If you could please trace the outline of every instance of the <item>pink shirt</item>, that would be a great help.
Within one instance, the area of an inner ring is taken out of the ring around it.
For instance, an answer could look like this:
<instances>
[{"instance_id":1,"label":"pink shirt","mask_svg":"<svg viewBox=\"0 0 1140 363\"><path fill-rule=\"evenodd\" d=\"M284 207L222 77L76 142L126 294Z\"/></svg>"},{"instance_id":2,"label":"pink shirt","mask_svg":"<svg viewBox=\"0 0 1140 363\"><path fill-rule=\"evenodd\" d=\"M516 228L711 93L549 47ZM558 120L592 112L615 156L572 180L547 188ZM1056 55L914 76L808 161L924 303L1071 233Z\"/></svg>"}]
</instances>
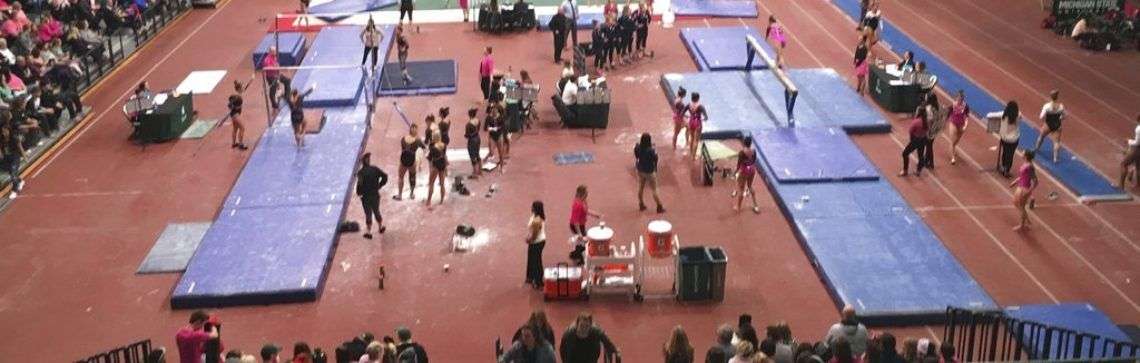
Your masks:
<instances>
[{"instance_id":1,"label":"pink shirt","mask_svg":"<svg viewBox=\"0 0 1140 363\"><path fill-rule=\"evenodd\" d=\"M43 23L38 29L37 40L42 43L46 43L59 37L62 36L62 27L59 21L55 20L51 20Z\"/></svg>"},{"instance_id":2,"label":"pink shirt","mask_svg":"<svg viewBox=\"0 0 1140 363\"><path fill-rule=\"evenodd\" d=\"M277 57L276 53L268 53L263 59L261 63L261 68L280 67ZM266 76L271 77L276 77L279 71L275 70L266 70L265 72Z\"/></svg>"},{"instance_id":3,"label":"pink shirt","mask_svg":"<svg viewBox=\"0 0 1140 363\"><path fill-rule=\"evenodd\" d=\"M14 74L10 74L7 84L9 88L13 91L23 91L26 87L25 83L23 82L21 78Z\"/></svg>"},{"instance_id":4,"label":"pink shirt","mask_svg":"<svg viewBox=\"0 0 1140 363\"><path fill-rule=\"evenodd\" d=\"M491 77L494 69L494 61L491 55L487 54L481 60L479 69L480 77Z\"/></svg>"},{"instance_id":5,"label":"pink shirt","mask_svg":"<svg viewBox=\"0 0 1140 363\"><path fill-rule=\"evenodd\" d=\"M570 220L570 224L575 225L583 225L586 223L588 214L588 209L585 201L581 199L575 198L572 204Z\"/></svg>"},{"instance_id":6,"label":"pink shirt","mask_svg":"<svg viewBox=\"0 0 1140 363\"><path fill-rule=\"evenodd\" d=\"M6 36L17 37L22 30L22 25L11 19L9 19L0 24L0 29Z\"/></svg>"},{"instance_id":7,"label":"pink shirt","mask_svg":"<svg viewBox=\"0 0 1140 363\"><path fill-rule=\"evenodd\" d=\"M1022 188L1027 189L1031 189L1032 181L1035 177L1035 169L1032 163L1025 163L1020 169L1018 174L1017 185Z\"/></svg>"},{"instance_id":8,"label":"pink shirt","mask_svg":"<svg viewBox=\"0 0 1140 363\"><path fill-rule=\"evenodd\" d=\"M914 117L909 128L909 135L912 137L925 137L927 133L927 128L923 121L920 117Z\"/></svg>"},{"instance_id":9,"label":"pink shirt","mask_svg":"<svg viewBox=\"0 0 1140 363\"><path fill-rule=\"evenodd\" d=\"M181 363L201 363L204 347L204 343L209 339L209 334L202 330L196 330L189 326L181 328L177 333L175 337Z\"/></svg>"}]
</instances>

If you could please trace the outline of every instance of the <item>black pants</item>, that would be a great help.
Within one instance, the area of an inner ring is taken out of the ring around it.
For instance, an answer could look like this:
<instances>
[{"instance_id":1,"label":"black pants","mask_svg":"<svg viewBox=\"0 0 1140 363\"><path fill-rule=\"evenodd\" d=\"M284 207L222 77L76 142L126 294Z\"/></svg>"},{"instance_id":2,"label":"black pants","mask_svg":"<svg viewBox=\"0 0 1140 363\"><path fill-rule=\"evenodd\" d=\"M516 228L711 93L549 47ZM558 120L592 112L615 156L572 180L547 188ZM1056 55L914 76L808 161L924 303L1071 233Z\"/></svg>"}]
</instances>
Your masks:
<instances>
[{"instance_id":1,"label":"black pants","mask_svg":"<svg viewBox=\"0 0 1140 363\"><path fill-rule=\"evenodd\" d=\"M400 15L399 22L403 21L405 15L406 13L409 23L413 21L412 17L414 9L414 5L409 1L405 3L401 3L399 13L400 11Z\"/></svg>"},{"instance_id":2,"label":"black pants","mask_svg":"<svg viewBox=\"0 0 1140 363\"><path fill-rule=\"evenodd\" d=\"M1008 175L1012 166L1014 157L1018 143L1016 142L1008 143L1004 141L1000 142L999 154L1000 164L998 170L1000 173Z\"/></svg>"},{"instance_id":3,"label":"black pants","mask_svg":"<svg viewBox=\"0 0 1140 363\"><path fill-rule=\"evenodd\" d=\"M921 136L919 137L911 136L910 141L904 149L902 153L903 172L909 172L909 158L911 154L917 151L918 156L917 161L917 167L916 165L917 172L921 172L925 164L924 158L926 143L927 145L927 139Z\"/></svg>"},{"instance_id":4,"label":"black pants","mask_svg":"<svg viewBox=\"0 0 1140 363\"><path fill-rule=\"evenodd\" d=\"M375 68L378 60L378 47L370 47L366 46L364 49L364 53L362 57L361 65L364 65L368 57L371 53L371 66L373 70Z\"/></svg>"},{"instance_id":5,"label":"black pants","mask_svg":"<svg viewBox=\"0 0 1140 363\"><path fill-rule=\"evenodd\" d=\"M370 231L373 218L375 218L377 224L382 226L382 216L378 208L379 206L379 194L374 193L370 194L361 195L361 202L365 215L366 225Z\"/></svg>"},{"instance_id":6,"label":"black pants","mask_svg":"<svg viewBox=\"0 0 1140 363\"><path fill-rule=\"evenodd\" d=\"M595 68L599 69L603 68L606 64L606 50L604 46L596 46L593 50L594 56L594 64Z\"/></svg>"},{"instance_id":7,"label":"black pants","mask_svg":"<svg viewBox=\"0 0 1140 363\"><path fill-rule=\"evenodd\" d=\"M5 170L10 174L11 180L11 185L13 186L13 190L18 191L21 182L19 170L20 166L20 157L16 155L5 155L0 161L3 165Z\"/></svg>"},{"instance_id":8,"label":"black pants","mask_svg":"<svg viewBox=\"0 0 1140 363\"><path fill-rule=\"evenodd\" d=\"M559 32L555 32L554 37L554 60L557 62L562 60L561 56L562 52L565 47L567 39L567 33L563 31Z\"/></svg>"},{"instance_id":9,"label":"black pants","mask_svg":"<svg viewBox=\"0 0 1140 363\"><path fill-rule=\"evenodd\" d=\"M927 168L934 168L934 143L936 139L936 136L927 139L927 142L925 146L925 150L923 154L923 160Z\"/></svg>"},{"instance_id":10,"label":"black pants","mask_svg":"<svg viewBox=\"0 0 1140 363\"><path fill-rule=\"evenodd\" d=\"M489 76L480 76L480 87L484 100L489 100L490 93L491 79Z\"/></svg>"},{"instance_id":11,"label":"black pants","mask_svg":"<svg viewBox=\"0 0 1140 363\"><path fill-rule=\"evenodd\" d=\"M579 236L584 237L586 236L586 229L584 224L570 224L571 233Z\"/></svg>"},{"instance_id":12,"label":"black pants","mask_svg":"<svg viewBox=\"0 0 1140 363\"><path fill-rule=\"evenodd\" d=\"M526 271L526 283L541 284L543 281L543 271L542 254L546 241L528 244Z\"/></svg>"},{"instance_id":13,"label":"black pants","mask_svg":"<svg viewBox=\"0 0 1140 363\"><path fill-rule=\"evenodd\" d=\"M68 111L69 115L73 118L79 114L83 109L82 103L80 98L77 92L68 90L69 91L62 91L60 94L60 98L64 106Z\"/></svg>"},{"instance_id":14,"label":"black pants","mask_svg":"<svg viewBox=\"0 0 1140 363\"><path fill-rule=\"evenodd\" d=\"M645 49L647 40L648 32L648 28L642 29L637 30L636 47L639 50Z\"/></svg>"}]
</instances>

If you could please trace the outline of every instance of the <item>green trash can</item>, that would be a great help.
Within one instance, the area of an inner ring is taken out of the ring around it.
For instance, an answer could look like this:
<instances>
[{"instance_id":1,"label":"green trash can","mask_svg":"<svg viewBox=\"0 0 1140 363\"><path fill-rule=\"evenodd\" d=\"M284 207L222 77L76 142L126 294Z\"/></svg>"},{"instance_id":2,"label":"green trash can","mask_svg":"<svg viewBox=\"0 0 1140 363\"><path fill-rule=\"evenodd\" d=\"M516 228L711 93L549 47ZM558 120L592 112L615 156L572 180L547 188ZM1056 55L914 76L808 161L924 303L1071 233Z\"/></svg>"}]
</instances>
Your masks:
<instances>
[{"instance_id":1,"label":"green trash can","mask_svg":"<svg viewBox=\"0 0 1140 363\"><path fill-rule=\"evenodd\" d=\"M710 298L715 301L723 301L724 297L726 275L727 259L727 255L721 247L707 247L707 253L709 257L710 283L709 289L710 291Z\"/></svg>"},{"instance_id":2,"label":"green trash can","mask_svg":"<svg viewBox=\"0 0 1140 363\"><path fill-rule=\"evenodd\" d=\"M710 260L706 247L702 246L692 246L679 248L677 283L678 288L677 297L679 301L696 301L707 300L711 297L710 284L711 269Z\"/></svg>"}]
</instances>

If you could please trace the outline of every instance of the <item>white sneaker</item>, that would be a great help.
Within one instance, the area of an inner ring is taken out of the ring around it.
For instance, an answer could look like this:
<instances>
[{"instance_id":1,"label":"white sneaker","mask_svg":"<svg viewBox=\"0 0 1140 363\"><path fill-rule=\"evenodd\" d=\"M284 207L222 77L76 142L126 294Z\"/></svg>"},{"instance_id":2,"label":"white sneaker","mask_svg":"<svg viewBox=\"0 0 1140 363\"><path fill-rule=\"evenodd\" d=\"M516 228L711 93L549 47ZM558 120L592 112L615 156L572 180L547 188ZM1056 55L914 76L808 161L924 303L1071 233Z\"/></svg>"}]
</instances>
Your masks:
<instances>
[{"instance_id":1,"label":"white sneaker","mask_svg":"<svg viewBox=\"0 0 1140 363\"><path fill-rule=\"evenodd\" d=\"M19 192L17 191L22 191L22 190L24 187L26 182L22 180L21 180L15 185L13 190Z\"/></svg>"},{"instance_id":2,"label":"white sneaker","mask_svg":"<svg viewBox=\"0 0 1140 363\"><path fill-rule=\"evenodd\" d=\"M9 199L13 199L17 198L18 194L16 191L12 191L9 195L8 197Z\"/></svg>"}]
</instances>

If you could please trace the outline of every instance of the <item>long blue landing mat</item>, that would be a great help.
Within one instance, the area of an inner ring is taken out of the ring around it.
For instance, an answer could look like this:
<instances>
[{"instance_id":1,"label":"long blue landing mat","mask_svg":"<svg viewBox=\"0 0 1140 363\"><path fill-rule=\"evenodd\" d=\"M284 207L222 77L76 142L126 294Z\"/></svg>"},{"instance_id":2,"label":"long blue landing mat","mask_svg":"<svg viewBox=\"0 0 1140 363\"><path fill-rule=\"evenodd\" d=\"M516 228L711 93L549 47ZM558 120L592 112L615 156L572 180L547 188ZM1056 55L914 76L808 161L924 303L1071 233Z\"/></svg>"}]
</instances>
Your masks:
<instances>
[{"instance_id":1,"label":"long blue landing mat","mask_svg":"<svg viewBox=\"0 0 1140 363\"><path fill-rule=\"evenodd\" d=\"M306 147L298 149L294 143L287 112L281 112L271 128L263 135L233 188L214 224L203 239L171 297L172 308L190 308L311 301L318 298L325 274L325 267L336 241L336 228L345 207L355 167L366 133L367 104L361 103L355 107L327 109L325 113L328 119L321 133L306 136Z\"/></svg>"},{"instance_id":2,"label":"long blue landing mat","mask_svg":"<svg viewBox=\"0 0 1140 363\"><path fill-rule=\"evenodd\" d=\"M312 86L317 86L310 95L305 98L302 104L306 107L320 108L335 107L350 107L356 103L364 88L366 79L364 68L304 69L298 70L294 75L292 87L303 93Z\"/></svg>"},{"instance_id":3,"label":"long blue landing mat","mask_svg":"<svg viewBox=\"0 0 1140 363\"><path fill-rule=\"evenodd\" d=\"M305 56L303 64L307 66L360 65L363 54L363 47L360 36L364 26L328 26L322 28L315 37ZM393 33L391 26L386 26L380 30L389 38Z\"/></svg>"},{"instance_id":4,"label":"long blue landing mat","mask_svg":"<svg viewBox=\"0 0 1140 363\"><path fill-rule=\"evenodd\" d=\"M410 61L406 63L411 81L405 84L400 68L398 63L388 63L384 66L378 91L380 96L402 96L448 94L457 92L457 82L456 78L457 66L455 60L433 60L429 61Z\"/></svg>"},{"instance_id":5,"label":"long blue landing mat","mask_svg":"<svg viewBox=\"0 0 1140 363\"><path fill-rule=\"evenodd\" d=\"M967 78L935 54L926 49L901 31L890 30L888 21L884 20L880 24L885 28L881 33L884 41L897 51L908 50L913 51L916 59L925 61L931 73L938 75L940 87L946 90L963 90L973 112L983 120L986 113L1000 111L1004 108L1004 103ZM1132 197L1122 190L1114 187L1110 179L1102 175L1080 159L1066 150L1061 151L1058 163L1052 163L1051 158L1052 141L1048 139L1042 147L1041 157L1036 158L1036 163L1052 175L1083 201L1128 200ZM1040 132L1026 120L1022 118L1020 147L1024 149L1032 147ZM860 8L857 0L832 0L842 11L854 19L858 19ZM1022 110L1036 110L1037 105L1023 105Z\"/></svg>"},{"instance_id":6,"label":"long blue landing mat","mask_svg":"<svg viewBox=\"0 0 1140 363\"><path fill-rule=\"evenodd\" d=\"M605 21L604 14L600 12L579 12L576 24L576 29L581 30L592 29L593 21L603 22ZM537 15L536 18L539 30L544 31L550 31L548 25L554 14L545 14L543 15Z\"/></svg>"},{"instance_id":7,"label":"long blue landing mat","mask_svg":"<svg viewBox=\"0 0 1140 363\"><path fill-rule=\"evenodd\" d=\"M702 94L702 101L709 113L709 119L705 126L705 132L714 134L728 132L789 126L785 111L784 88L770 71L717 71L679 74L675 73L662 75L662 87L671 103L678 87ZM832 69L794 69L789 71L790 78L800 86L800 95L795 110L796 127L840 127L850 133L889 132L891 126L884 117L864 102Z\"/></svg>"},{"instance_id":8,"label":"long blue landing mat","mask_svg":"<svg viewBox=\"0 0 1140 363\"><path fill-rule=\"evenodd\" d=\"M333 0L322 3L311 5L309 9L310 13L315 14L332 14L355 13L378 10L397 4L398 0Z\"/></svg>"},{"instance_id":9,"label":"long blue landing mat","mask_svg":"<svg viewBox=\"0 0 1140 363\"><path fill-rule=\"evenodd\" d=\"M760 41L764 52L774 59L775 54L772 48L765 42L762 34L754 28L749 26L729 26L725 27L698 27L682 28L678 34L700 71L725 70L746 70L747 50L745 36L750 35ZM756 57L750 69L768 69L767 65L761 58Z\"/></svg>"},{"instance_id":10,"label":"long blue landing mat","mask_svg":"<svg viewBox=\"0 0 1140 363\"><path fill-rule=\"evenodd\" d=\"M261 69L261 64L270 47L276 46L278 51L278 61L281 66L296 66L300 64L304 55L306 41L303 34L298 32L281 32L276 34L276 38L273 34L267 34L259 43L252 54L253 65L255 69Z\"/></svg>"},{"instance_id":11,"label":"long blue landing mat","mask_svg":"<svg viewBox=\"0 0 1140 363\"><path fill-rule=\"evenodd\" d=\"M800 128L789 128L766 129L753 133L753 138L763 160L772 171L776 179L782 183L841 181L858 180L875 180L879 178L878 170L863 154L842 129L836 127L824 128Z\"/></svg>"},{"instance_id":12,"label":"long blue landing mat","mask_svg":"<svg viewBox=\"0 0 1140 363\"><path fill-rule=\"evenodd\" d=\"M1027 305L1006 307L1005 312L1008 316L1022 320L1035 322L1111 339L1121 342L1131 342L1130 337L1118 328L1109 317L1094 306L1088 303L1063 303L1059 304ZM1037 357L1048 356L1055 357L1062 348L1071 353L1076 349L1075 341L1070 340L1063 342L1059 341L1060 335L1056 333L1049 341L1049 351L1045 351L1045 339L1044 334L1035 335L1030 331L1024 331L1022 343L1031 349L1030 353ZM1082 356L1073 358L1091 358L1112 357L1112 351L1104 351L1103 341L1092 342L1087 338L1082 340ZM1124 357L1140 357L1133 355L1125 355Z\"/></svg>"},{"instance_id":13,"label":"long blue landing mat","mask_svg":"<svg viewBox=\"0 0 1140 363\"><path fill-rule=\"evenodd\" d=\"M781 183L775 180L773 171L761 162L761 169L783 213L792 223L801 244L828 287L837 306L852 305L862 322L873 325L901 325L935 323L944 319L946 306L965 306L980 310L995 310L997 305L940 241L918 214L911 209L893 187L885 180L812 183Z\"/></svg>"},{"instance_id":14,"label":"long blue landing mat","mask_svg":"<svg viewBox=\"0 0 1140 363\"><path fill-rule=\"evenodd\" d=\"M674 13L678 16L734 17L741 18L754 18L758 16L757 2L744 0L672 0L671 7Z\"/></svg>"}]
</instances>

